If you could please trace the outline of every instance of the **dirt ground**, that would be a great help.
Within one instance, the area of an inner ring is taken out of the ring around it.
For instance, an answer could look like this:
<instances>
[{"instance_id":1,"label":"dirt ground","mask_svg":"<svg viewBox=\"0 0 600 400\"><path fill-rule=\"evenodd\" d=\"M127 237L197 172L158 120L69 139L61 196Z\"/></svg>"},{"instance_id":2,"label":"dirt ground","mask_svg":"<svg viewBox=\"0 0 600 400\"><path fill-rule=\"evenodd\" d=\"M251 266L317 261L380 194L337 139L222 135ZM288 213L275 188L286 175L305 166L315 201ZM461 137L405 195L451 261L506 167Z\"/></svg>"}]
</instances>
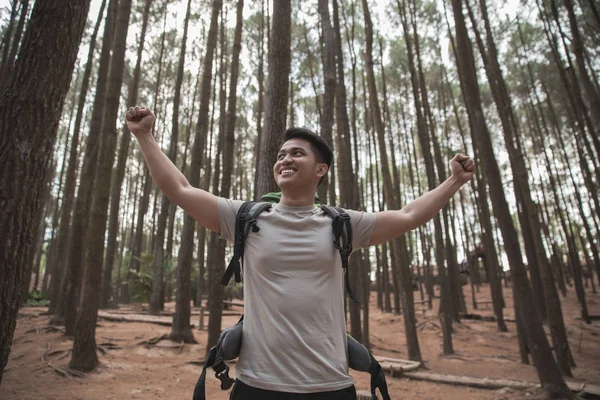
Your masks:
<instances>
[{"instance_id":1,"label":"dirt ground","mask_svg":"<svg viewBox=\"0 0 600 400\"><path fill-rule=\"evenodd\" d=\"M21 308L9 360L0 389L0 400L20 399L190 399L201 367L188 363L203 358L208 333L194 328L194 334L199 344L183 345L164 340L150 347L139 343L170 332L170 327L147 323L99 320L96 340L105 350L99 353L101 366L83 378L67 378L56 372L50 365L65 369L68 364L73 340L58 331L48 330L48 316L43 315L45 308ZM537 378L534 367L520 364L516 336L510 289L504 288L505 298L508 306L505 310L509 332L498 333L494 322L467 320L455 325L453 339L456 355L446 357L441 354L442 335L436 313L426 309L425 305L416 305L420 346L428 372L476 377L510 378L536 382ZM600 321L596 320L589 326L578 318L579 310L573 288L566 298L562 298L564 317L571 347L577 366L574 370L574 381L600 384ZM390 377L388 383L392 399L484 399L507 400L544 398L541 391L504 389L490 390ZM371 298L371 340L373 354L397 358L407 358L402 316L383 313L376 308L376 298L374 293ZM209 373L207 379L207 399L226 400L229 394L220 390L218 380ZM600 296L588 290L586 294L590 315L600 315ZM492 316L491 304L472 310L470 288L463 286L469 312ZM369 390L369 374L352 371L357 390ZM489 287L482 287L476 296L479 301L490 300ZM128 306L112 312L131 315L142 306ZM223 326L228 327L236 323L238 316L224 316ZM196 311L191 320L197 325L199 316ZM168 304L167 311L173 311L173 304Z\"/></svg>"}]
</instances>

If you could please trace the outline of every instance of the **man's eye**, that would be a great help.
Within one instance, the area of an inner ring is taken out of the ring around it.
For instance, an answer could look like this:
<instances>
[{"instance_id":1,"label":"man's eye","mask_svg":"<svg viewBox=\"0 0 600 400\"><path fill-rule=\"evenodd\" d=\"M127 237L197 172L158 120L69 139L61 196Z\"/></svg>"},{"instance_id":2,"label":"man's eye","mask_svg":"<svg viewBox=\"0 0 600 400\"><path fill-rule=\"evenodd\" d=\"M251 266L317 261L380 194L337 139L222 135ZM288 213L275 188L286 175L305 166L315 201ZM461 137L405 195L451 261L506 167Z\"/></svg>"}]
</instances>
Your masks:
<instances>
[{"instance_id":1,"label":"man's eye","mask_svg":"<svg viewBox=\"0 0 600 400\"><path fill-rule=\"evenodd\" d=\"M294 152L295 157L296 156L298 156L302 155L302 152L298 150Z\"/></svg>"},{"instance_id":2,"label":"man's eye","mask_svg":"<svg viewBox=\"0 0 600 400\"><path fill-rule=\"evenodd\" d=\"M279 154L277 157L277 160L281 160L285 157L284 156L283 154Z\"/></svg>"}]
</instances>

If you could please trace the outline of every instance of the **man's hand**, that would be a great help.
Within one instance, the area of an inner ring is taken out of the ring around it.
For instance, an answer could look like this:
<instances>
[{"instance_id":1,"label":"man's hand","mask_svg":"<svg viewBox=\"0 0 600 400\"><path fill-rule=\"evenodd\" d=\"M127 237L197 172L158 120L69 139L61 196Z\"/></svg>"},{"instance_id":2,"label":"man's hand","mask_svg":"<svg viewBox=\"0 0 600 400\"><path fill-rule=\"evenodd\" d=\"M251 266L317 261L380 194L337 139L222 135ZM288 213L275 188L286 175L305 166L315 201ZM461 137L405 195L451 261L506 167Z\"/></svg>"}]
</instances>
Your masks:
<instances>
[{"instance_id":1,"label":"man's hand","mask_svg":"<svg viewBox=\"0 0 600 400\"><path fill-rule=\"evenodd\" d=\"M144 135L151 135L152 131L152 127L156 119L155 115L154 115L150 109L144 107L137 106L133 107L130 107L125 115L128 128L132 134L133 134L138 138Z\"/></svg>"},{"instance_id":2,"label":"man's hand","mask_svg":"<svg viewBox=\"0 0 600 400\"><path fill-rule=\"evenodd\" d=\"M475 172L475 164L471 158L463 154L456 154L451 161L452 176L456 178L461 184L468 182L473 176Z\"/></svg>"}]
</instances>

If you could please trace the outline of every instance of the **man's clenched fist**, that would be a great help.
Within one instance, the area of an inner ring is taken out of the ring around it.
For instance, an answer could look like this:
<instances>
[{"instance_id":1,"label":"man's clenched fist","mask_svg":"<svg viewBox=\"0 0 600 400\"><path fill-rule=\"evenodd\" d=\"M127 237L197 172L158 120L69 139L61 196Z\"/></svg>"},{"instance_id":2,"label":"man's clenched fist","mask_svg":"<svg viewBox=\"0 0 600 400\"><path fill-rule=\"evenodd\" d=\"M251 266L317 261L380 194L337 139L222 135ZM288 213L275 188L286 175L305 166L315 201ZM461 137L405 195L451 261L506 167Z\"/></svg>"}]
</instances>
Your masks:
<instances>
[{"instance_id":1,"label":"man's clenched fist","mask_svg":"<svg viewBox=\"0 0 600 400\"><path fill-rule=\"evenodd\" d=\"M473 176L475 172L475 164L471 158L463 154L456 154L451 161L452 176L453 175L463 184L469 181Z\"/></svg>"},{"instance_id":2,"label":"man's clenched fist","mask_svg":"<svg viewBox=\"0 0 600 400\"><path fill-rule=\"evenodd\" d=\"M153 123L155 122L156 117L150 109L144 107L136 106L129 108L125 115L126 119L127 125L131 133L138 137L141 135L151 135Z\"/></svg>"}]
</instances>

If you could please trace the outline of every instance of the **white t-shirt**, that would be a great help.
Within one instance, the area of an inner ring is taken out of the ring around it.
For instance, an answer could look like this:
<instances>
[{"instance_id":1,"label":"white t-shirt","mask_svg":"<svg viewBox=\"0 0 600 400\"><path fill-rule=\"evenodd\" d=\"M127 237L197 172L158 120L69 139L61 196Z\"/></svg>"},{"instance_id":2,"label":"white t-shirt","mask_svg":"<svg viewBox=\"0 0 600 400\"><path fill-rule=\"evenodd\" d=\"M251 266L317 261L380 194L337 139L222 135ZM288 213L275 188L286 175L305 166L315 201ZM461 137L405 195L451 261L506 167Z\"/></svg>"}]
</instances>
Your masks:
<instances>
[{"instance_id":1,"label":"white t-shirt","mask_svg":"<svg viewBox=\"0 0 600 400\"><path fill-rule=\"evenodd\" d=\"M262 213L258 218L259 232L250 232L245 242L243 270L245 312L241 350L236 369L237 378L251 386L267 390L301 393L309 393L340 390L352 385L353 381L348 373L343 270L339 253L333 245L332 220L317 206L293 207L276 204L270 210ZM353 230L353 250L368 246L375 224L375 214L346 210L350 216ZM236 214L243 202L219 198L217 202L222 238L233 241Z\"/></svg>"}]
</instances>

